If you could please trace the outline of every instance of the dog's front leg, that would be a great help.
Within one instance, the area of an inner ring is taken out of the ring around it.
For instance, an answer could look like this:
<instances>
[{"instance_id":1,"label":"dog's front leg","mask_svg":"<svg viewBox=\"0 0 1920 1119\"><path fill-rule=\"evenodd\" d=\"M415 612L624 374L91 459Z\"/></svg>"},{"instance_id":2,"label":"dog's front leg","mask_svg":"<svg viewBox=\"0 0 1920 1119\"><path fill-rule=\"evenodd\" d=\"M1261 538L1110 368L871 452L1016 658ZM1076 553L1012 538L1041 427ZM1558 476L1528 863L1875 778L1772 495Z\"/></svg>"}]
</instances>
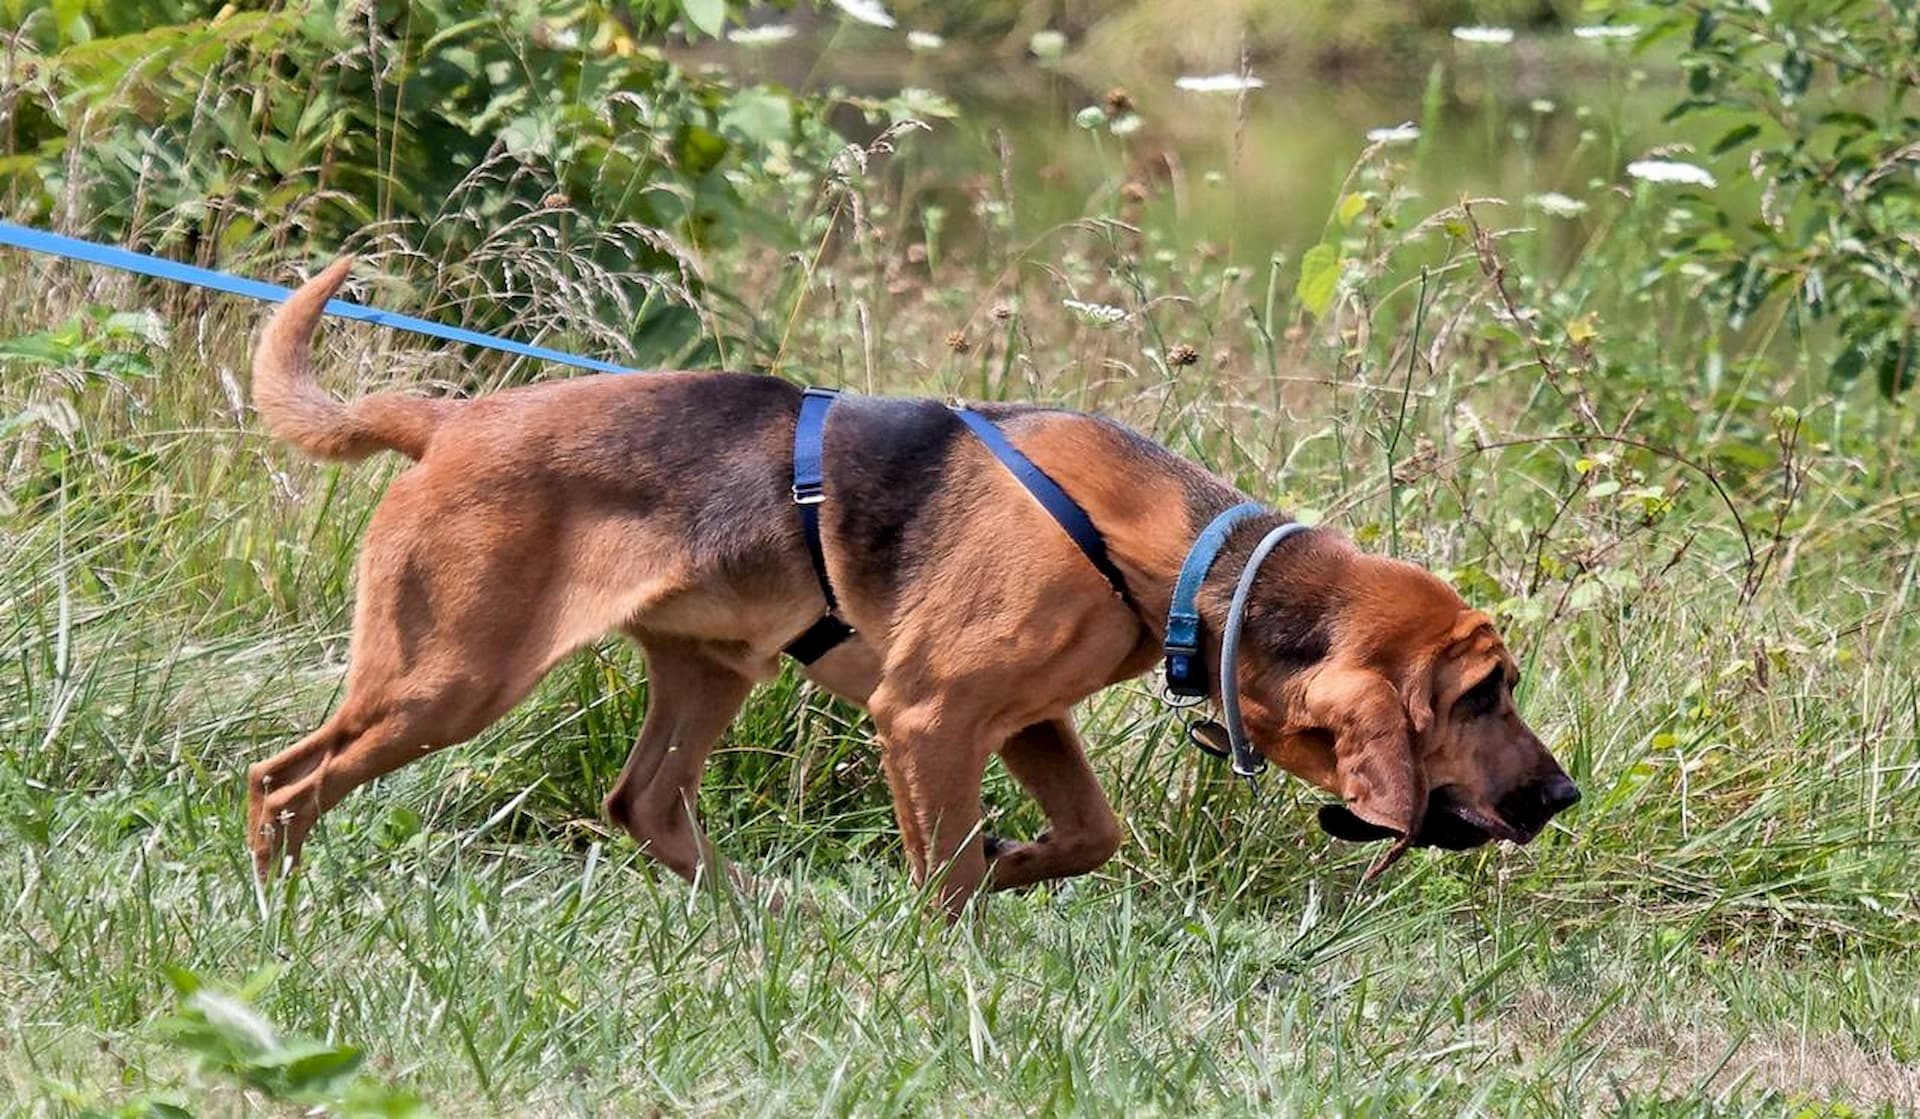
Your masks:
<instances>
[{"instance_id":1,"label":"dog's front leg","mask_svg":"<svg viewBox=\"0 0 1920 1119\"><path fill-rule=\"evenodd\" d=\"M992 889L1005 889L1089 873L1105 863L1118 850L1122 837L1117 819L1087 760L1080 740L1068 719L1060 718L1030 725L1011 737L1000 751L1003 764L1038 802L1048 818L1048 830L1030 842L1010 842L987 836L982 845L992 864Z\"/></svg>"},{"instance_id":2,"label":"dog's front leg","mask_svg":"<svg viewBox=\"0 0 1920 1119\"><path fill-rule=\"evenodd\" d=\"M907 700L882 685L870 707L881 740L883 761L915 884L937 881L937 897L950 916L957 917L982 884L987 868L979 832L982 776L994 743L990 731L977 715L948 700Z\"/></svg>"}]
</instances>

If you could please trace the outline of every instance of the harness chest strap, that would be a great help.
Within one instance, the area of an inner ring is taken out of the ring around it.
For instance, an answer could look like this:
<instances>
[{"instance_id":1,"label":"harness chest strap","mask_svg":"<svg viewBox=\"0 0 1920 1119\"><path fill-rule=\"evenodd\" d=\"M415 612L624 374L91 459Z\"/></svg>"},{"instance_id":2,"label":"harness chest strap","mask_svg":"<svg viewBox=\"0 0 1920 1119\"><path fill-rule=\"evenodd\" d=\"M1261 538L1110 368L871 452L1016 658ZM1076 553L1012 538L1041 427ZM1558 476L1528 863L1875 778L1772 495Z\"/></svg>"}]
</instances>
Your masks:
<instances>
[{"instance_id":1,"label":"harness chest strap","mask_svg":"<svg viewBox=\"0 0 1920 1119\"><path fill-rule=\"evenodd\" d=\"M809 387L804 391L795 430L791 496L798 509L808 554L827 607L826 613L785 647L784 652L803 665L810 665L856 633L838 614L839 606L827 569L820 523L820 505L825 501L823 444L825 421L839 394L837 390Z\"/></svg>"},{"instance_id":2,"label":"harness chest strap","mask_svg":"<svg viewBox=\"0 0 1920 1119\"><path fill-rule=\"evenodd\" d=\"M961 404L952 409L958 417L982 443L1013 475L1065 532L1094 567L1106 579L1116 595L1138 616L1140 611L1121 573L1109 554L1103 536L1082 507L1043 470L1008 440L1004 433L987 417Z\"/></svg>"},{"instance_id":3,"label":"harness chest strap","mask_svg":"<svg viewBox=\"0 0 1920 1119\"><path fill-rule=\"evenodd\" d=\"M839 606L826 565L818 507L825 501L824 456L824 429L827 416L840 393L832 389L809 388L804 391L795 431L792 497L799 510L808 553L827 606L827 613L783 650L801 664L811 664L856 633L838 616ZM989 418L962 406L955 406L953 412L1039 503L1108 582L1115 593L1136 615L1140 612L1122 574L1107 551L1104 538L1085 511L1049 475L1010 442Z\"/></svg>"}]
</instances>

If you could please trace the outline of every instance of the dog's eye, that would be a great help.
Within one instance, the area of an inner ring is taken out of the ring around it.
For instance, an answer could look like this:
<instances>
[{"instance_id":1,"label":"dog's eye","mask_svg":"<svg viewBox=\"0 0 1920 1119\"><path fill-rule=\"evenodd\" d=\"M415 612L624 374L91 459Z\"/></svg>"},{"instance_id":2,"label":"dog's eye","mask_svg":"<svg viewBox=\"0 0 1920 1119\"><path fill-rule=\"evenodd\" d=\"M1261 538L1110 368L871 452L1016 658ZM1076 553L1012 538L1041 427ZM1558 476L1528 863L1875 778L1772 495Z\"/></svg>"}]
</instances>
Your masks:
<instances>
[{"instance_id":1,"label":"dog's eye","mask_svg":"<svg viewBox=\"0 0 1920 1119\"><path fill-rule=\"evenodd\" d=\"M1461 696L1455 707L1456 713L1465 719L1489 715L1495 712L1500 704L1503 681L1503 674L1496 670L1488 675Z\"/></svg>"}]
</instances>

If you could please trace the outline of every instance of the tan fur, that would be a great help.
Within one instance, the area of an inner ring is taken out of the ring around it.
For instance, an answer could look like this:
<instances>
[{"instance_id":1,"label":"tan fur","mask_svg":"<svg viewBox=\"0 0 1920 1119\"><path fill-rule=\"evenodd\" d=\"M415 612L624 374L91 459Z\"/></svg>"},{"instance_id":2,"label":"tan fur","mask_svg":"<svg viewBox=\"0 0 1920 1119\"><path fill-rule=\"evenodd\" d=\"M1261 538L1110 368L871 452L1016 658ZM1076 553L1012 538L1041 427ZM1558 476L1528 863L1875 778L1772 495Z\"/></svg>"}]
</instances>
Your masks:
<instances>
[{"instance_id":1,"label":"tan fur","mask_svg":"<svg viewBox=\"0 0 1920 1119\"><path fill-rule=\"evenodd\" d=\"M297 856L317 818L355 787L430 751L468 738L508 711L557 660L607 631L625 632L646 651L651 707L605 809L655 860L690 879L715 862L694 810L705 761L750 688L776 671L780 648L819 616L823 603L780 482L791 451L791 415L714 440L685 433L692 420L660 402L697 400L712 378L698 374L582 378L514 389L460 404L385 394L341 404L312 381L306 353L323 304L347 276L343 260L307 284L266 326L255 365L255 400L272 433L310 455L348 460L387 447L420 460L393 483L371 520L361 555L346 699L318 731L249 770L249 841L262 876ZM955 912L983 885L1003 888L1092 871L1115 852L1122 832L1069 720L1070 707L1106 685L1139 675L1154 663L1172 583L1195 529L1183 511L1195 474L1169 456L1129 467L1127 435L1084 417L1030 414L1006 425L1007 433L1088 510L1141 606L1129 610L1030 495L975 440L961 439L943 465L941 523L939 548L912 557L910 580L884 595L841 594L844 616L862 635L806 669L816 683L870 710L911 871ZM1506 701L1499 721L1453 718L1453 703L1487 665L1511 665L1490 626L1439 580L1413 566L1367 556L1324 531L1282 550L1273 584L1322 606L1329 650L1309 669L1276 664L1252 631L1240 681L1255 742L1275 763L1342 797L1360 821L1399 836L1383 867L1421 835L1429 790L1446 787L1467 812L1495 813L1501 797L1559 771ZM981 833L981 776L995 754L1047 812L1050 831L1028 843L989 842ZM861 542L827 537L827 559L837 581L862 563ZM742 396L794 390L758 378L727 381ZM1202 600L1217 633L1219 603Z\"/></svg>"}]
</instances>

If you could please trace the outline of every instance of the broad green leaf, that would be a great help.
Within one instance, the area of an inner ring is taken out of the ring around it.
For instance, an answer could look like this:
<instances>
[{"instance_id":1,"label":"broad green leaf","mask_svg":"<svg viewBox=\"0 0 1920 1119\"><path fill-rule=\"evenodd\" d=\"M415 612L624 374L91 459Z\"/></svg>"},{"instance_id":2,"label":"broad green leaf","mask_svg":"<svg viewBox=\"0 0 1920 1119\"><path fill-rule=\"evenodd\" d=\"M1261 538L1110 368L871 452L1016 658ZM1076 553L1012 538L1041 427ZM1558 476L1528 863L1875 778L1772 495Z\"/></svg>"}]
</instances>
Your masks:
<instances>
[{"instance_id":1,"label":"broad green leaf","mask_svg":"<svg viewBox=\"0 0 1920 1119\"><path fill-rule=\"evenodd\" d=\"M721 34L726 18L726 10L724 0L681 0L681 10L691 24L709 37L717 37Z\"/></svg>"},{"instance_id":2,"label":"broad green leaf","mask_svg":"<svg viewBox=\"0 0 1920 1119\"><path fill-rule=\"evenodd\" d=\"M1920 375L1915 366L1920 365L1920 355L1915 352L1916 332L1910 329L1903 340L1897 339L1888 342L1883 349L1877 372L1877 385L1882 395L1890 399L1903 394L1913 388Z\"/></svg>"},{"instance_id":3,"label":"broad green leaf","mask_svg":"<svg viewBox=\"0 0 1920 1119\"><path fill-rule=\"evenodd\" d=\"M1348 226L1366 209L1366 199L1358 193L1348 193L1341 198L1336 211L1336 219L1342 227Z\"/></svg>"},{"instance_id":4,"label":"broad green leaf","mask_svg":"<svg viewBox=\"0 0 1920 1119\"><path fill-rule=\"evenodd\" d=\"M37 333L0 341L0 360L10 359L53 364L63 364L73 361L78 356L74 347L64 343L47 333Z\"/></svg>"},{"instance_id":5,"label":"broad green leaf","mask_svg":"<svg viewBox=\"0 0 1920 1119\"><path fill-rule=\"evenodd\" d=\"M748 89L735 94L728 109L720 115L719 124L723 130L734 132L757 144L764 146L788 140L792 130L791 104L786 98L763 90Z\"/></svg>"},{"instance_id":6,"label":"broad green leaf","mask_svg":"<svg viewBox=\"0 0 1920 1119\"><path fill-rule=\"evenodd\" d=\"M676 134L674 145L675 158L682 171L691 176L703 175L719 164L729 152L730 144L726 139L709 129L697 124L688 124L681 127Z\"/></svg>"},{"instance_id":7,"label":"broad green leaf","mask_svg":"<svg viewBox=\"0 0 1920 1119\"><path fill-rule=\"evenodd\" d=\"M1871 118L1860 112L1849 110L1836 110L1822 114L1815 123L1817 127L1840 127L1872 132L1876 126Z\"/></svg>"},{"instance_id":8,"label":"broad green leaf","mask_svg":"<svg viewBox=\"0 0 1920 1119\"><path fill-rule=\"evenodd\" d=\"M272 1063L280 1065L286 1085L295 1092L324 1092L358 1069L362 1061L362 1053L354 1046L332 1046L314 1043L300 1043L287 1046Z\"/></svg>"},{"instance_id":9,"label":"broad green leaf","mask_svg":"<svg viewBox=\"0 0 1920 1119\"><path fill-rule=\"evenodd\" d=\"M1867 357L1864 347L1857 343L1847 347L1835 361L1830 371L1830 377L1841 387L1849 386L1858 379L1865 368Z\"/></svg>"},{"instance_id":10,"label":"broad green leaf","mask_svg":"<svg viewBox=\"0 0 1920 1119\"><path fill-rule=\"evenodd\" d=\"M1338 249L1335 245L1323 242L1308 250L1302 257L1301 272L1296 289L1296 297L1307 310L1317 318L1323 317L1330 306L1337 290L1342 264Z\"/></svg>"}]
</instances>

